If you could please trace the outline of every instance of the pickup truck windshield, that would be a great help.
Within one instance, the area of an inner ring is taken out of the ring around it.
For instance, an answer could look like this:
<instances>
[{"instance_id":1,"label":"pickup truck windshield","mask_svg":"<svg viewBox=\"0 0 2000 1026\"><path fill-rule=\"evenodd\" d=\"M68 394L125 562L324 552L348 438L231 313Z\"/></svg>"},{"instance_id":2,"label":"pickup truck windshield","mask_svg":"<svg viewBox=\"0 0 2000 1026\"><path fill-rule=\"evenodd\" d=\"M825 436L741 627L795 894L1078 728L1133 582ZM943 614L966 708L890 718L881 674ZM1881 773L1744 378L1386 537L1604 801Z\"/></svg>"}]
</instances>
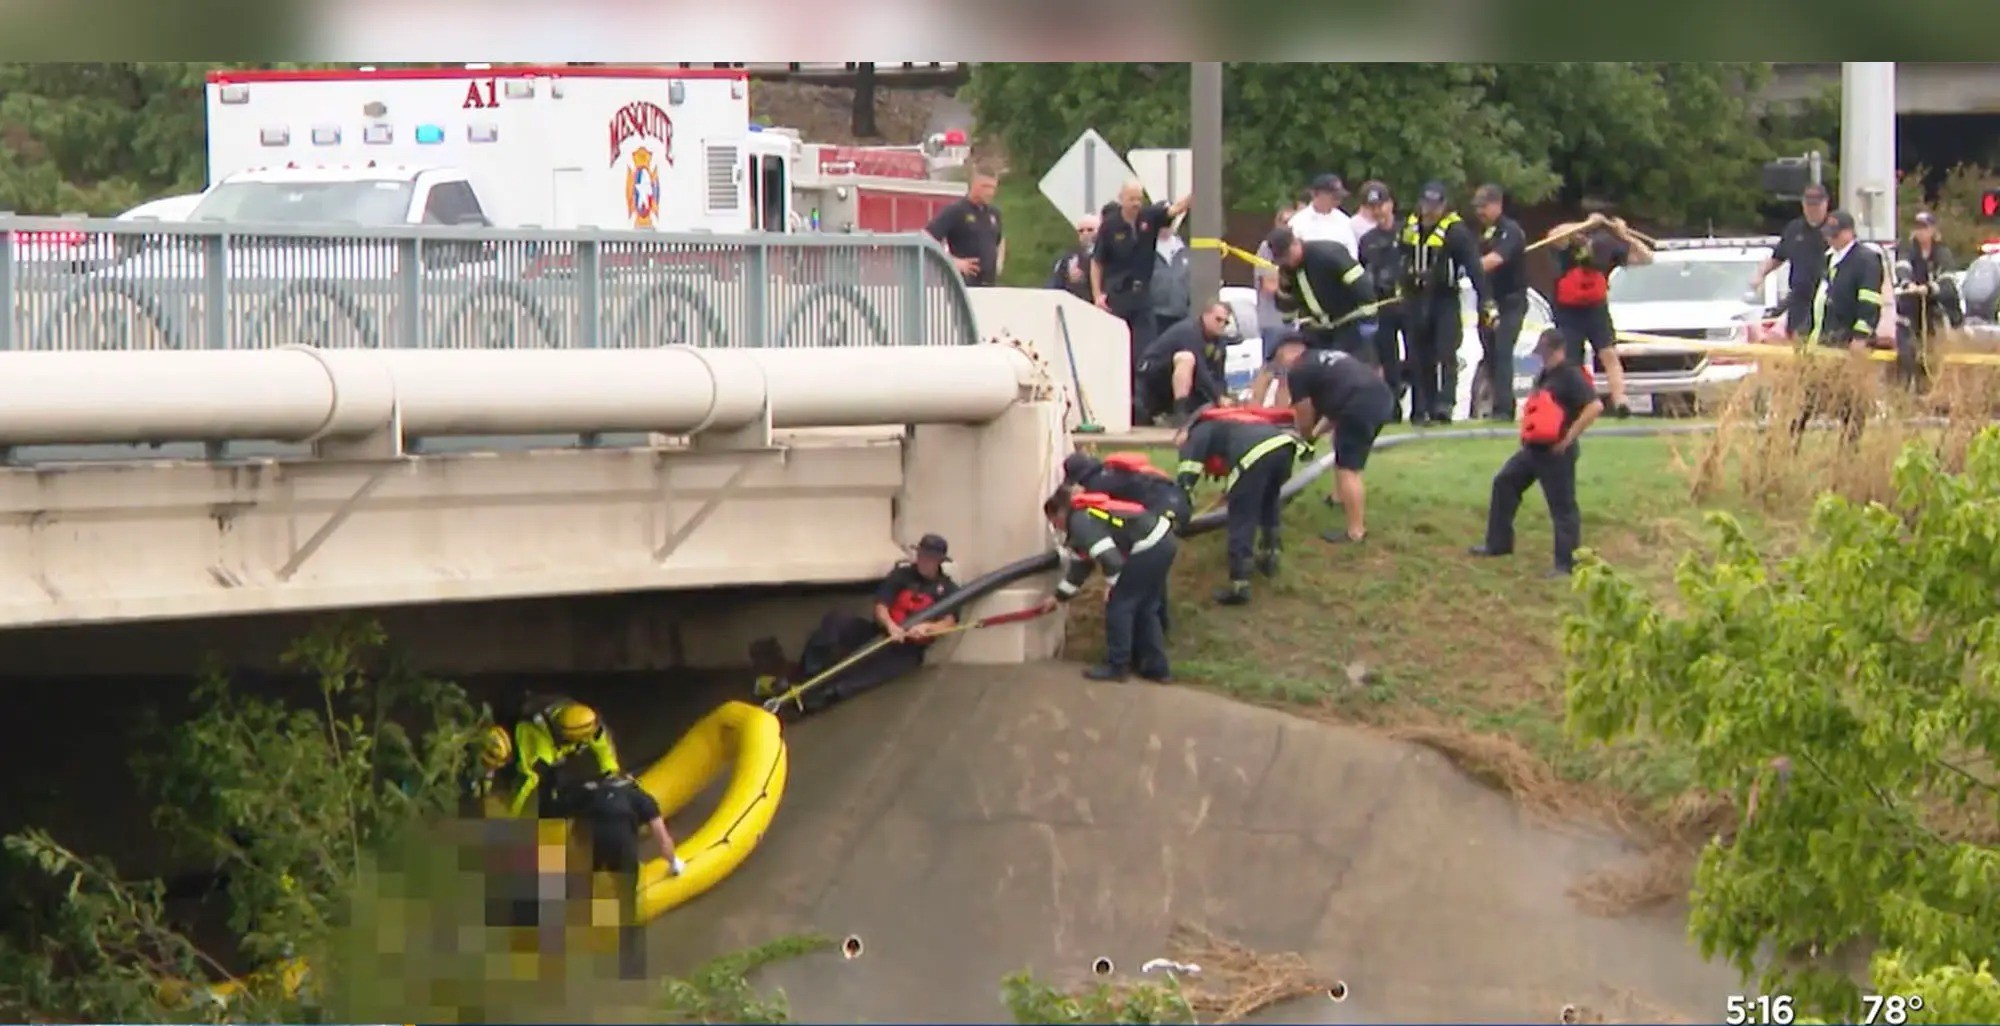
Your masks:
<instances>
[{"instance_id":1,"label":"pickup truck windshield","mask_svg":"<svg viewBox=\"0 0 2000 1026\"><path fill-rule=\"evenodd\" d=\"M210 190L191 213L190 220L245 224L339 224L380 227L406 224L415 186L408 181L366 180L331 182L223 182Z\"/></svg>"}]
</instances>

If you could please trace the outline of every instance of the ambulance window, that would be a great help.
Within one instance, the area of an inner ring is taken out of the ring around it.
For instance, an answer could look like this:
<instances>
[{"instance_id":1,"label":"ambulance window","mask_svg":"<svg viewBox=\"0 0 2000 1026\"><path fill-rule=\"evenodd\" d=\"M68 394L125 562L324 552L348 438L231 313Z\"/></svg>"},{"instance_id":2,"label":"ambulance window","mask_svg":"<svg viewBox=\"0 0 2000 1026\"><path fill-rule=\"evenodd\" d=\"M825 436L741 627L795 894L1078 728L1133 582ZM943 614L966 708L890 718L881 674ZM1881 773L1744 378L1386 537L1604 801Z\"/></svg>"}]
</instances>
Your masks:
<instances>
[{"instance_id":1,"label":"ambulance window","mask_svg":"<svg viewBox=\"0 0 2000 1026\"><path fill-rule=\"evenodd\" d=\"M470 185L465 182L454 181L439 183L433 187L427 200L423 223L433 225L462 226L488 226L490 222L483 213L476 196Z\"/></svg>"},{"instance_id":2,"label":"ambulance window","mask_svg":"<svg viewBox=\"0 0 2000 1026\"><path fill-rule=\"evenodd\" d=\"M786 179L786 166L783 157L767 156L758 159L761 165L759 178L761 222L764 231L786 232L789 227L786 207L789 190Z\"/></svg>"}]
</instances>

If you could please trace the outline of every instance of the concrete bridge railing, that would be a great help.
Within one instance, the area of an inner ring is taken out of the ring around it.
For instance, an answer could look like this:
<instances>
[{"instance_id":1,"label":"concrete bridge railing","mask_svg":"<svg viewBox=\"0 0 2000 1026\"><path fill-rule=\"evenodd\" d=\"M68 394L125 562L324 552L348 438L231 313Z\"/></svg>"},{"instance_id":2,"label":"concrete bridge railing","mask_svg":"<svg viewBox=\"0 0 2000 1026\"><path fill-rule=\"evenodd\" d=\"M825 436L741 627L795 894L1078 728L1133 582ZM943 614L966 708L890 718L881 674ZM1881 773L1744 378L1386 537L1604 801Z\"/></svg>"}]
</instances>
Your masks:
<instances>
[{"instance_id":1,"label":"concrete bridge railing","mask_svg":"<svg viewBox=\"0 0 2000 1026\"><path fill-rule=\"evenodd\" d=\"M236 350L304 343L327 348L520 349L644 348L672 344L717 348L963 345L978 341L964 286L942 249L924 235L726 235L629 231L413 227L273 226L0 216L0 311L0 350Z\"/></svg>"}]
</instances>

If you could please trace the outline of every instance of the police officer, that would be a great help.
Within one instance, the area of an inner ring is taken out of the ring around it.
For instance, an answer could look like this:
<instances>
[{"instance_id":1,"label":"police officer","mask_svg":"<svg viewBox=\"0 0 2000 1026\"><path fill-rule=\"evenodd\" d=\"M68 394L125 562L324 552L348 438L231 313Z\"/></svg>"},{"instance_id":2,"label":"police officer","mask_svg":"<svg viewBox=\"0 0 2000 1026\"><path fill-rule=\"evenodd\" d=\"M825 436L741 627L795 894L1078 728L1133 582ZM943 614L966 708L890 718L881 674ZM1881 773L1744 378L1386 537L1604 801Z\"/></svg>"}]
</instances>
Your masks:
<instances>
[{"instance_id":1,"label":"police officer","mask_svg":"<svg viewBox=\"0 0 2000 1026\"><path fill-rule=\"evenodd\" d=\"M1278 302L1280 310L1292 315L1310 347L1338 350L1373 365L1374 351L1361 332L1360 323L1376 296L1366 271L1344 245L1333 241L1303 241L1288 227L1275 229L1267 239L1279 277Z\"/></svg>"},{"instance_id":2,"label":"police officer","mask_svg":"<svg viewBox=\"0 0 2000 1026\"><path fill-rule=\"evenodd\" d=\"M1924 355L1932 336L1947 327L1961 327L1965 316L1954 284L1942 274L1958 269L1953 252L1938 238L1935 215L1928 210L1916 213L1910 238L1898 247L1896 259L1898 330L1897 338L1898 374L1904 384L1914 389L1928 383Z\"/></svg>"},{"instance_id":3,"label":"police officer","mask_svg":"<svg viewBox=\"0 0 2000 1026\"><path fill-rule=\"evenodd\" d=\"M1497 311L1473 232L1456 213L1447 210L1447 193L1442 183L1433 181L1421 188L1416 211L1409 216L1398 239L1405 263L1401 307L1406 346L1412 366L1410 421L1414 424L1449 423L1456 397L1458 353L1463 333L1458 280L1461 275L1470 279L1476 296L1482 325L1495 323Z\"/></svg>"},{"instance_id":4,"label":"police officer","mask_svg":"<svg viewBox=\"0 0 2000 1026\"><path fill-rule=\"evenodd\" d=\"M1825 268L1826 240L1824 226L1830 213L1828 190L1822 185L1815 183L1806 186L1801 199L1801 215L1786 224L1770 254L1752 277L1752 288L1761 292L1767 277L1781 265L1788 265L1788 292L1785 302L1786 335L1795 339L1804 337L1811 329L1814 298Z\"/></svg>"},{"instance_id":5,"label":"police officer","mask_svg":"<svg viewBox=\"0 0 2000 1026\"><path fill-rule=\"evenodd\" d=\"M1149 418L1169 417L1178 427L1199 406L1227 401L1226 370L1228 339L1232 316L1228 305L1219 301L1209 304L1195 317L1185 317L1165 330L1142 355L1134 379L1142 392L1140 406Z\"/></svg>"},{"instance_id":6,"label":"police officer","mask_svg":"<svg viewBox=\"0 0 2000 1026\"><path fill-rule=\"evenodd\" d=\"M1150 290L1152 278L1158 262L1158 235L1189 208L1190 197L1183 197L1170 204L1162 203L1146 204L1143 183L1132 179L1121 188L1116 204L1105 208L1097 235L1090 270L1091 291L1096 305L1125 321L1130 331L1129 366L1135 371L1157 333ZM1137 399L1140 392L1134 379L1133 423L1145 423Z\"/></svg>"},{"instance_id":7,"label":"police officer","mask_svg":"<svg viewBox=\"0 0 2000 1026\"><path fill-rule=\"evenodd\" d=\"M589 838L592 874L603 874L613 894L593 897L615 897L620 910L619 935L620 976L625 979L641 979L645 976L644 926L636 921L639 862L638 831L649 829L672 876L679 876L687 869L667 829L658 802L629 775L619 774L581 784L577 801L579 819Z\"/></svg>"},{"instance_id":8,"label":"police officer","mask_svg":"<svg viewBox=\"0 0 2000 1026\"><path fill-rule=\"evenodd\" d=\"M1473 201L1475 214L1482 225L1480 266L1487 275L1498 315L1491 326L1479 329L1484 353L1481 371L1487 378L1492 402L1490 417L1496 421L1512 421L1515 411L1514 380L1514 351L1528 309L1527 282L1525 271L1526 235L1518 223L1504 214L1504 193L1498 185L1484 184L1475 191Z\"/></svg>"},{"instance_id":9,"label":"police officer","mask_svg":"<svg viewBox=\"0 0 2000 1026\"><path fill-rule=\"evenodd\" d=\"M568 698L544 697L530 699L514 729L517 787L508 806L509 814L520 817L526 810L530 797L539 797L542 818L561 818L561 808L571 794L573 778L596 770L590 777L610 776L620 772L618 757L610 734L593 708Z\"/></svg>"},{"instance_id":10,"label":"police officer","mask_svg":"<svg viewBox=\"0 0 2000 1026\"><path fill-rule=\"evenodd\" d=\"M1854 217L1843 210L1829 213L1822 227L1830 248L1814 299L1813 316L1805 341L1809 345L1848 349L1855 357L1866 357L1882 313L1884 269L1879 252L1874 247L1857 243ZM1808 376L1799 414L1792 428L1796 440L1802 443L1803 433L1812 418L1825 411L1842 419L1844 440L1857 445L1863 427L1864 405L1849 387L1820 375Z\"/></svg>"},{"instance_id":11,"label":"police officer","mask_svg":"<svg viewBox=\"0 0 2000 1026\"><path fill-rule=\"evenodd\" d=\"M1102 568L1109 588L1105 610L1105 660L1083 672L1086 679L1106 681L1124 681L1134 669L1144 678L1164 683L1171 678L1170 662L1165 648L1161 614L1165 587L1178 546L1170 520L1145 511L1144 507L1060 489L1043 504L1046 518L1063 538L1067 570L1052 595L1040 607L1047 613L1075 596L1095 568Z\"/></svg>"},{"instance_id":12,"label":"police officer","mask_svg":"<svg viewBox=\"0 0 2000 1026\"><path fill-rule=\"evenodd\" d=\"M1402 318L1396 302L1382 302L1396 296L1403 273L1403 263L1398 239L1400 228L1396 218L1393 196L1385 183L1371 181L1364 184L1360 193L1361 211L1355 218L1356 227L1362 230L1356 256L1366 270L1377 300L1375 313L1362 321L1361 333L1372 342L1376 364L1398 402L1392 421L1402 420L1401 401L1406 389L1402 343Z\"/></svg>"},{"instance_id":13,"label":"police officer","mask_svg":"<svg viewBox=\"0 0 2000 1026\"><path fill-rule=\"evenodd\" d=\"M1214 592L1215 601L1226 606L1249 603L1252 567L1267 578L1274 578L1280 565L1282 490L1303 447L1297 436L1268 422L1201 419L1185 430L1179 446L1178 483L1189 494L1203 475L1226 479L1228 585Z\"/></svg>"}]
</instances>

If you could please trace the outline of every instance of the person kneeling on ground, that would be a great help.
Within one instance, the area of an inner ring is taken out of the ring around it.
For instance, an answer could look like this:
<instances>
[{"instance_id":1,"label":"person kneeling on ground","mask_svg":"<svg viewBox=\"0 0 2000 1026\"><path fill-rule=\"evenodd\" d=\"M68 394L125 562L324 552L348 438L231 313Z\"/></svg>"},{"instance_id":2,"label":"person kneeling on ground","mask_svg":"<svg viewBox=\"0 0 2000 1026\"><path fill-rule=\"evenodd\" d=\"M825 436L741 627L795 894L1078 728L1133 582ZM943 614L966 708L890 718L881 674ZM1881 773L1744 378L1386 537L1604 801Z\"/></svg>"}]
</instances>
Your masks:
<instances>
[{"instance_id":1,"label":"person kneeling on ground","mask_svg":"<svg viewBox=\"0 0 2000 1026\"><path fill-rule=\"evenodd\" d=\"M797 667L788 673L781 648L774 639L761 639L751 647L752 663L759 676L755 691L761 699L783 694L793 681L813 681L863 648L886 638L891 641L828 680L819 681L784 711L800 715L816 712L918 669L933 638L956 625L956 616L945 616L905 629L905 621L958 591L958 584L943 569L950 560L947 540L936 534L925 534L915 547L912 560L897 564L877 587L870 617L842 611L829 612L806 641Z\"/></svg>"},{"instance_id":2,"label":"person kneeling on ground","mask_svg":"<svg viewBox=\"0 0 2000 1026\"><path fill-rule=\"evenodd\" d=\"M1106 649L1104 662L1083 672L1090 680L1123 681L1135 666L1142 677L1162 683L1170 679L1170 662L1165 649L1161 618L1164 590L1178 546L1170 521L1135 504L1061 488L1044 503L1044 513L1053 528L1063 537L1066 573L1041 609L1048 613L1075 596L1095 566L1103 570L1108 586L1105 614Z\"/></svg>"},{"instance_id":3,"label":"person kneeling on ground","mask_svg":"<svg viewBox=\"0 0 2000 1026\"><path fill-rule=\"evenodd\" d=\"M585 775L603 777L621 772L615 745L595 709L571 699L546 695L529 698L514 729L516 790L508 804L509 815L522 816L531 797L539 799L538 815L544 818L564 818L560 798L566 784Z\"/></svg>"},{"instance_id":4,"label":"person kneeling on ground","mask_svg":"<svg viewBox=\"0 0 2000 1026\"><path fill-rule=\"evenodd\" d=\"M1135 370L1135 379L1142 391L1140 402L1145 413L1154 420L1165 417L1175 426L1184 424L1198 406L1229 402L1225 381L1228 338L1232 319L1228 305L1217 300L1195 315L1181 320L1166 329L1148 346Z\"/></svg>"},{"instance_id":5,"label":"person kneeling on ground","mask_svg":"<svg viewBox=\"0 0 2000 1026\"><path fill-rule=\"evenodd\" d=\"M1334 543L1358 543L1366 537L1364 471L1377 436L1394 413L1395 399L1391 390L1373 368L1338 351L1312 350L1295 341L1282 345L1274 361L1285 373L1296 425L1302 442L1310 447L1321 432L1330 429L1334 435L1335 485L1346 520L1345 531L1324 532L1321 539Z\"/></svg>"},{"instance_id":6,"label":"person kneeling on ground","mask_svg":"<svg viewBox=\"0 0 2000 1026\"><path fill-rule=\"evenodd\" d=\"M1192 507L1188 492L1170 476L1153 465L1142 452L1113 453L1103 461L1080 451L1065 457L1063 487L1074 492L1101 494L1113 499L1138 504L1153 514L1166 517L1177 533L1183 531L1192 517ZM1170 598L1163 584L1161 604L1162 631L1171 634Z\"/></svg>"},{"instance_id":7,"label":"person kneeling on ground","mask_svg":"<svg viewBox=\"0 0 2000 1026\"><path fill-rule=\"evenodd\" d=\"M1267 578L1275 578L1279 563L1282 490L1303 447L1297 436L1265 420L1233 419L1226 410L1207 411L1180 435L1178 482L1189 493L1203 475L1225 479L1229 584L1214 593L1215 602L1226 605L1242 605L1250 600L1252 566Z\"/></svg>"},{"instance_id":8,"label":"person kneeling on ground","mask_svg":"<svg viewBox=\"0 0 2000 1026\"><path fill-rule=\"evenodd\" d=\"M1578 440L1605 408L1587 371L1569 360L1564 334L1552 329L1540 335L1535 349L1544 366L1520 412L1521 448L1508 459L1493 479L1485 543L1469 550L1477 557L1510 555L1514 547L1514 518L1527 487L1539 483L1547 503L1554 534L1554 565L1549 576L1566 576L1573 571L1574 552L1580 543L1580 515L1576 495L1576 468L1579 457Z\"/></svg>"},{"instance_id":9,"label":"person kneeling on ground","mask_svg":"<svg viewBox=\"0 0 2000 1026\"><path fill-rule=\"evenodd\" d=\"M620 976L625 979L640 979L645 977L644 926L637 922L637 886L640 863L638 833L642 828L650 831L672 876L679 876L687 869L667 828L658 802L630 776L621 773L580 785L573 806L577 809L580 828L588 832L592 873L609 875L612 895L593 892L593 897L616 897L619 910L619 948Z\"/></svg>"}]
</instances>

